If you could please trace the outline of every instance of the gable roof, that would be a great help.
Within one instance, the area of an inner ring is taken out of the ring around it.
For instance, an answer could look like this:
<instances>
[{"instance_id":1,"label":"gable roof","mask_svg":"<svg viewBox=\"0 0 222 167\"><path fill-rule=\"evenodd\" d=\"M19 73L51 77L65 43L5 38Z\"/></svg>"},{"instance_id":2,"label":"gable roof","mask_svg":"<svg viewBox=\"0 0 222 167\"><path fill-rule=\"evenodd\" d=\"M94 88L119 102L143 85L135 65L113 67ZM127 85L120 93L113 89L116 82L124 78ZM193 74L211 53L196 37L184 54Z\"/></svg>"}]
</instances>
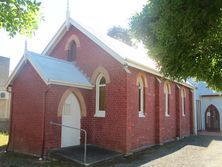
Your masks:
<instances>
[{"instance_id":1,"label":"gable roof","mask_svg":"<svg viewBox=\"0 0 222 167\"><path fill-rule=\"evenodd\" d=\"M149 70L156 74L157 75L161 75L156 67L156 63L144 53L137 50L117 40L112 38L107 35L99 34L93 31L93 30L86 26L81 25L74 20L70 18L69 19L69 24L73 25L76 28L89 38L107 52L116 59L119 63L124 64L122 65L127 64L131 66L139 66L147 69L145 71ZM63 36L67 30L66 25L67 27L67 21L66 23L65 21L56 34L49 43L43 51L42 54L44 54L49 55L49 54L54 48L59 41Z\"/></svg>"},{"instance_id":2,"label":"gable roof","mask_svg":"<svg viewBox=\"0 0 222 167\"><path fill-rule=\"evenodd\" d=\"M190 78L188 81L194 86L197 88L196 91L196 99L199 100L201 96L210 95L221 95L222 92L218 92L208 88L207 83L202 81L197 82L193 79Z\"/></svg>"},{"instance_id":3,"label":"gable roof","mask_svg":"<svg viewBox=\"0 0 222 167\"><path fill-rule=\"evenodd\" d=\"M53 84L56 85L71 86L75 87L88 89L92 89L93 86L90 83L85 75L81 72L79 70L74 64L74 63L55 58L48 56L42 55L32 52L27 51L19 63L6 84L6 87L13 82L13 81L23 65L28 61L30 62L30 63L45 83L47 85Z\"/></svg>"},{"instance_id":4,"label":"gable roof","mask_svg":"<svg viewBox=\"0 0 222 167\"><path fill-rule=\"evenodd\" d=\"M86 26L81 25L74 20L68 17L68 21L65 21L63 24L49 43L43 51L42 54L44 54L49 55L50 53L58 43L62 37L63 37L67 30L67 22L79 30L80 31L94 42L108 53L120 63L123 65L129 66L148 72L157 76L165 78L159 71L156 65L156 62L151 59L147 54L139 51L127 45L112 38L107 35L103 35L95 33L95 32ZM194 88L191 84L187 83L182 83L176 82L190 88L194 89Z\"/></svg>"}]
</instances>

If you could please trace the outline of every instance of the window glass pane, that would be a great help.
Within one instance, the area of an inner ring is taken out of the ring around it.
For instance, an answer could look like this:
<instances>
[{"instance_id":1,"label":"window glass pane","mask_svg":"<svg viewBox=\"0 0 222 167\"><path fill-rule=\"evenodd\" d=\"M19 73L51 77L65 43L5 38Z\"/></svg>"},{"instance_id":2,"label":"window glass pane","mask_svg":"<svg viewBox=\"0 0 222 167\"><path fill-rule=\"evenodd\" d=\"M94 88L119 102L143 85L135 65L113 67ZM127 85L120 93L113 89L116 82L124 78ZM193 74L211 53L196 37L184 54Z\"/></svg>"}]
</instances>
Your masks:
<instances>
[{"instance_id":1,"label":"window glass pane","mask_svg":"<svg viewBox=\"0 0 222 167\"><path fill-rule=\"evenodd\" d=\"M167 97L168 103L167 110L167 114L170 115L170 108L169 110L170 102L170 95L168 91L168 99Z\"/></svg>"},{"instance_id":2,"label":"window glass pane","mask_svg":"<svg viewBox=\"0 0 222 167\"><path fill-rule=\"evenodd\" d=\"M183 97L183 112L185 116L185 97Z\"/></svg>"},{"instance_id":3,"label":"window glass pane","mask_svg":"<svg viewBox=\"0 0 222 167\"><path fill-rule=\"evenodd\" d=\"M104 77L103 76L100 80L100 84L106 84L106 81Z\"/></svg>"},{"instance_id":4,"label":"window glass pane","mask_svg":"<svg viewBox=\"0 0 222 167\"><path fill-rule=\"evenodd\" d=\"M169 115L169 94L165 94L165 115Z\"/></svg>"},{"instance_id":5,"label":"window glass pane","mask_svg":"<svg viewBox=\"0 0 222 167\"><path fill-rule=\"evenodd\" d=\"M104 111L105 109L105 86L100 86L99 89L99 109L100 111Z\"/></svg>"},{"instance_id":6,"label":"window glass pane","mask_svg":"<svg viewBox=\"0 0 222 167\"><path fill-rule=\"evenodd\" d=\"M210 111L207 111L206 124L207 128L211 128L211 120L210 117L211 119L211 115Z\"/></svg>"},{"instance_id":7,"label":"window glass pane","mask_svg":"<svg viewBox=\"0 0 222 167\"><path fill-rule=\"evenodd\" d=\"M138 102L139 106L139 111L141 111L141 90L139 86L138 90L138 94L139 98L138 97L139 100L139 104Z\"/></svg>"},{"instance_id":8,"label":"window glass pane","mask_svg":"<svg viewBox=\"0 0 222 167\"><path fill-rule=\"evenodd\" d=\"M67 60L70 61L74 61L76 56L76 43L73 41L72 41L69 46L68 53L68 55Z\"/></svg>"}]
</instances>

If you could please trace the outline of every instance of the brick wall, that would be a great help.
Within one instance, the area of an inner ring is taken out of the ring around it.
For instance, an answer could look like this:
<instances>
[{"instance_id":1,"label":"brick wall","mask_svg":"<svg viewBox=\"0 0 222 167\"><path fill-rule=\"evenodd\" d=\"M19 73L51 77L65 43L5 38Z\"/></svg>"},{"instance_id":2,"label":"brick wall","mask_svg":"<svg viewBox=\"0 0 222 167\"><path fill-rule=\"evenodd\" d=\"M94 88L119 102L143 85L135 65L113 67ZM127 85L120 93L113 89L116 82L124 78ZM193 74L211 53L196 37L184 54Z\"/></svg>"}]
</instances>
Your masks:
<instances>
[{"instance_id":1,"label":"brick wall","mask_svg":"<svg viewBox=\"0 0 222 167\"><path fill-rule=\"evenodd\" d=\"M133 68L130 68L131 74L128 74L127 83L127 107L128 125L127 125L129 132L127 138L128 136L130 142L128 148L129 151L133 149L147 145L153 145L155 142L155 107L154 103L155 99L155 78L154 76L150 74L146 74L147 84L148 82L147 88L146 86L144 96L145 110L144 108L145 117L139 117L138 114L139 103L138 86L136 85L137 77L137 76L140 71Z\"/></svg>"},{"instance_id":2,"label":"brick wall","mask_svg":"<svg viewBox=\"0 0 222 167\"><path fill-rule=\"evenodd\" d=\"M52 49L51 55L57 58L67 60L67 51L65 50L65 46L70 37L74 34L79 38L80 43L80 47L77 48L77 56L75 62L78 67L90 78L98 66L104 67L109 73L111 82L107 84L106 89L106 117L102 118L94 117L95 111L95 106L96 88L87 93L88 97L84 96L85 98L87 109L87 117L82 118L82 127L86 128L89 134L88 139L89 142L108 148L118 151L125 152L126 144L126 92L126 74L121 64L117 62L114 58L107 53L83 34L80 31L73 27L71 27L69 31L68 31L57 45L53 51ZM81 90L81 91L84 95L86 93Z\"/></svg>"},{"instance_id":3,"label":"brick wall","mask_svg":"<svg viewBox=\"0 0 222 167\"><path fill-rule=\"evenodd\" d=\"M20 152L36 154L41 155L41 150L43 133L42 131L43 127L43 123L44 101L44 93L47 88L43 81L29 63L27 63L18 75L13 84L12 92L13 91L12 97L13 99L12 103L13 103L11 119L12 119L11 132L9 147L10 150L18 151Z\"/></svg>"},{"instance_id":4,"label":"brick wall","mask_svg":"<svg viewBox=\"0 0 222 167\"><path fill-rule=\"evenodd\" d=\"M190 113L192 109L190 89L186 88L187 97L185 102L186 106L186 116L182 118L180 107L181 103L180 92L175 83L171 83L170 106L170 117L166 117L164 111L164 95L163 90L164 80L158 81L154 75L147 73L145 75L148 84L145 90L145 118L139 118L138 113L138 87L136 84L137 76L140 71L134 68L129 68L130 74L125 72L122 65L78 30L72 26L52 51L50 56L66 60L67 58L67 52L65 46L70 36L74 34L79 37L80 45L77 49L76 65L84 72L89 79L93 73L98 66L103 66L109 73L111 82L106 85L106 117L102 118L94 117L95 111L95 102L96 92L95 87L91 90L78 89L82 94L86 104L86 117L81 117L81 127L87 130L88 136L88 143L96 144L100 146L124 153L128 153L133 150L146 146L162 143L169 140L175 139L176 136L184 136L189 135L192 128L191 122L193 118ZM50 121L61 123L61 116L57 115L59 103L64 93L69 88L64 86L58 86L52 85L47 87L28 62L19 74L13 84L13 116L12 133L10 145L10 149L25 152L40 154L43 138L45 138L45 151L51 148L58 148L61 144L61 128L50 125ZM45 120L42 118L45 110ZM45 133L42 132L45 127ZM83 142L83 138L80 140Z\"/></svg>"},{"instance_id":5,"label":"brick wall","mask_svg":"<svg viewBox=\"0 0 222 167\"><path fill-rule=\"evenodd\" d=\"M170 117L165 117L164 97L164 93L163 89L164 85L164 80L159 80L159 82L153 74L146 73L146 77L148 85L145 89L145 118L138 117L138 104L139 106L138 97L138 86L136 85L136 81L138 74L140 71L130 67L131 74L127 74L127 115L128 119L127 124L128 131L127 132L127 150L130 151L141 148L151 145L158 144L173 140L177 137L181 137L190 135L191 121L190 117L192 112L192 108L190 102L193 99L190 99L190 89L185 88L187 96L185 102L185 116L182 116L181 103L181 90L183 86L178 84L178 86L174 83L170 82L171 89L171 93L169 97L169 109Z\"/></svg>"}]
</instances>

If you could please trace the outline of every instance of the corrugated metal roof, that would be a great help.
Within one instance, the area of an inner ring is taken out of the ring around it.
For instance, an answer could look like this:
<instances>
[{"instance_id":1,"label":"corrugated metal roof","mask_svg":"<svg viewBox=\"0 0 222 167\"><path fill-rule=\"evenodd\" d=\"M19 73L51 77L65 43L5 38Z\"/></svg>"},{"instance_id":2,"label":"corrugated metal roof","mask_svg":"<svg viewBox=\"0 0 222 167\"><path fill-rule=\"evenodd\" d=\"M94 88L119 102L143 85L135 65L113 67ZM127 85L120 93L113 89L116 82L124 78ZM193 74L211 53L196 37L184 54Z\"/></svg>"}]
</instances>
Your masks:
<instances>
[{"instance_id":1,"label":"corrugated metal roof","mask_svg":"<svg viewBox=\"0 0 222 167\"><path fill-rule=\"evenodd\" d=\"M104 44L113 51L120 57L127 62L129 61L132 62L145 66L157 72L159 72L158 68L157 70L156 62L149 57L149 55L147 55L147 51L142 47L141 47L138 49L130 46L111 37L106 34L101 33L81 23L81 24L70 18L70 22L75 26L76 26L80 29L85 29L87 35L88 33L89 37L91 33L92 36L91 37L95 39L96 37L99 41L99 42Z\"/></svg>"},{"instance_id":2,"label":"corrugated metal roof","mask_svg":"<svg viewBox=\"0 0 222 167\"><path fill-rule=\"evenodd\" d=\"M70 18L69 18L68 22L87 36L88 37L97 44L108 53L112 56L119 62L124 65L130 66L139 69L153 74L165 78L160 72L156 65L156 62L149 57L146 52L145 49L139 50L131 47L108 36L104 34L99 33L85 25L81 24ZM56 45L59 40L60 40L67 30L66 24L67 22L64 22L64 23L43 51L42 54L49 54L51 51ZM179 83L193 89L194 87L188 83L183 83L181 82Z\"/></svg>"},{"instance_id":3,"label":"corrugated metal roof","mask_svg":"<svg viewBox=\"0 0 222 167\"><path fill-rule=\"evenodd\" d=\"M49 84L55 84L71 86L82 87L92 87L92 86L85 75L73 64L75 63L65 61L63 60L47 56L28 51L26 54L27 59L28 59L33 66L45 82Z\"/></svg>"}]
</instances>

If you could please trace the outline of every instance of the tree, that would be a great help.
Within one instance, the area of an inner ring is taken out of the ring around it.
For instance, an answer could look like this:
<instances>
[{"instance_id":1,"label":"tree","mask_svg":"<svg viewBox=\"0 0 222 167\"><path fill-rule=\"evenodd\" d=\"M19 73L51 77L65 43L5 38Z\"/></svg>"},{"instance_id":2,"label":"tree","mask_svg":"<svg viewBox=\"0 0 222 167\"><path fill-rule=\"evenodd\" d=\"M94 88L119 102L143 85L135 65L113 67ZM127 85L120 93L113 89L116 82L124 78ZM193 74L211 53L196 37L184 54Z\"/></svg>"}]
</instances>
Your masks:
<instances>
[{"instance_id":1,"label":"tree","mask_svg":"<svg viewBox=\"0 0 222 167\"><path fill-rule=\"evenodd\" d=\"M38 23L40 19L39 8L41 4L42 3L35 1L37 0L0 0L0 29L4 29L8 32L10 37L14 37L17 33L28 35L31 35L37 28Z\"/></svg>"},{"instance_id":2,"label":"tree","mask_svg":"<svg viewBox=\"0 0 222 167\"><path fill-rule=\"evenodd\" d=\"M113 26L113 27L109 29L107 35L108 35L113 38L118 40L130 46L134 46L134 45L131 39L131 36L128 29L123 28L119 26L117 27L118 26Z\"/></svg>"},{"instance_id":3,"label":"tree","mask_svg":"<svg viewBox=\"0 0 222 167\"><path fill-rule=\"evenodd\" d=\"M220 0L163 0L149 0L141 12L132 17L130 23L131 30L136 38L143 41L144 45L149 49L149 54L156 60L161 72L166 76L180 81L185 80L189 77L193 77L199 80L207 81L209 87L218 90L222 90L222 1Z\"/></svg>"}]
</instances>

